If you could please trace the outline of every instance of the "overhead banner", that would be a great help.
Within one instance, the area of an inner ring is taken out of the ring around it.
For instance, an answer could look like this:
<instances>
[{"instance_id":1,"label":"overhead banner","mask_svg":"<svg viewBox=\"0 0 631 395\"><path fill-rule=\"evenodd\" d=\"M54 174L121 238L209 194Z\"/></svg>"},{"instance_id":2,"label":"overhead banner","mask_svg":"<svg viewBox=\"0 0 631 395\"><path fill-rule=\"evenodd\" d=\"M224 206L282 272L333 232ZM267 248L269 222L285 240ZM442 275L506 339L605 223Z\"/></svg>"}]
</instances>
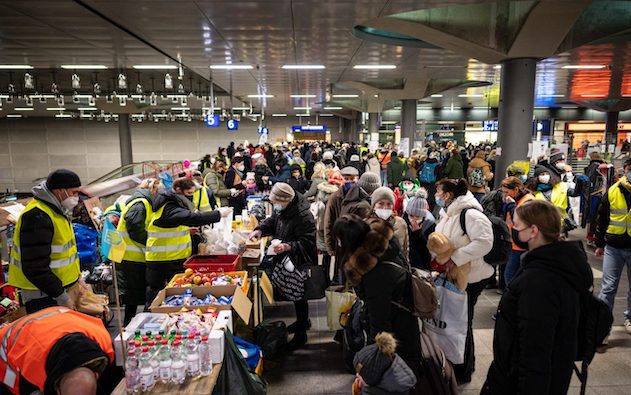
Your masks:
<instances>
[{"instance_id":1,"label":"overhead banner","mask_svg":"<svg viewBox=\"0 0 631 395\"><path fill-rule=\"evenodd\" d=\"M296 125L292 126L292 131L295 132L326 132L327 130L327 126L325 125Z\"/></svg>"}]
</instances>

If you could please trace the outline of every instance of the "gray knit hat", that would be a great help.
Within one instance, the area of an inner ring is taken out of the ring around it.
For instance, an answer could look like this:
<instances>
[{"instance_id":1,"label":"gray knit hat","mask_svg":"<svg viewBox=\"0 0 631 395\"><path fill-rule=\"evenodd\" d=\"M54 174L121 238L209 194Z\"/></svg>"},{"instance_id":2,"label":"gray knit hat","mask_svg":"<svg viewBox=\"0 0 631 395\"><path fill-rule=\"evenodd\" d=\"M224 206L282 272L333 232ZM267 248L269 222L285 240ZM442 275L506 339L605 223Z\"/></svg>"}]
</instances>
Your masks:
<instances>
[{"instance_id":1,"label":"gray knit hat","mask_svg":"<svg viewBox=\"0 0 631 395\"><path fill-rule=\"evenodd\" d=\"M359 178L358 184L363 190L371 196L375 190L381 186L380 178L377 174L370 172L366 172Z\"/></svg>"},{"instance_id":2,"label":"gray knit hat","mask_svg":"<svg viewBox=\"0 0 631 395\"><path fill-rule=\"evenodd\" d=\"M281 183L277 183L273 186L269 197L270 201L283 203L292 201L295 196L295 192L289 184L280 182Z\"/></svg>"},{"instance_id":3,"label":"gray knit hat","mask_svg":"<svg viewBox=\"0 0 631 395\"><path fill-rule=\"evenodd\" d=\"M424 217L429 207L427 200L426 201L427 195L427 191L422 187L416 194L414 198L413 198L408 202L405 210L407 214L420 217Z\"/></svg>"},{"instance_id":4,"label":"gray knit hat","mask_svg":"<svg viewBox=\"0 0 631 395\"><path fill-rule=\"evenodd\" d=\"M359 176L359 172L357 169L357 168L350 166L345 166L341 171L342 176Z\"/></svg>"},{"instance_id":5,"label":"gray knit hat","mask_svg":"<svg viewBox=\"0 0 631 395\"><path fill-rule=\"evenodd\" d=\"M365 347L356 353L353 362L356 368L357 373L361 376L365 383L371 386L377 386L381 381L385 372L391 367L396 351L396 342L392 335L386 332L382 332L376 335L374 344Z\"/></svg>"},{"instance_id":6,"label":"gray knit hat","mask_svg":"<svg viewBox=\"0 0 631 395\"><path fill-rule=\"evenodd\" d=\"M371 196L371 207L375 208L374 207L377 202L381 200L389 200L393 205L395 202L395 196L393 192L390 188L386 187L380 187L373 192Z\"/></svg>"}]
</instances>

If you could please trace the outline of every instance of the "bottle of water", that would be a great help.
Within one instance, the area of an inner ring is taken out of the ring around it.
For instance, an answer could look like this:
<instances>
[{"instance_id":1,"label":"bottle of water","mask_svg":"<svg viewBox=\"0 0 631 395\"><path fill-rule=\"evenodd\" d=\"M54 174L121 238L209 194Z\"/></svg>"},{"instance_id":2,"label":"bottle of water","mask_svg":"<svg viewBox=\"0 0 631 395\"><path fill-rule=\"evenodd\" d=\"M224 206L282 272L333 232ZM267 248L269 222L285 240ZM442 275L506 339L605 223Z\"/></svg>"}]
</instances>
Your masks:
<instances>
[{"instance_id":1,"label":"bottle of water","mask_svg":"<svg viewBox=\"0 0 631 395\"><path fill-rule=\"evenodd\" d=\"M147 346L142 349L142 353L140 357L140 382L142 391L147 392L151 391L155 384L153 370L150 361L151 357Z\"/></svg>"},{"instance_id":2,"label":"bottle of water","mask_svg":"<svg viewBox=\"0 0 631 395\"><path fill-rule=\"evenodd\" d=\"M126 389L127 394L136 394L140 392L140 378L139 361L136 355L136 349L130 349L126 360L125 367Z\"/></svg>"},{"instance_id":3,"label":"bottle of water","mask_svg":"<svg viewBox=\"0 0 631 395\"><path fill-rule=\"evenodd\" d=\"M188 342L186 343L187 349L186 357L187 373L189 376L194 377L199 376L200 372L200 362L197 342L196 342L193 334L188 335Z\"/></svg>"},{"instance_id":4,"label":"bottle of water","mask_svg":"<svg viewBox=\"0 0 631 395\"><path fill-rule=\"evenodd\" d=\"M157 353L158 351L158 347L160 346L156 346L154 341L152 340L150 341L149 342L149 346L150 364L153 370L154 382L155 384L159 379L159 362Z\"/></svg>"},{"instance_id":5,"label":"bottle of water","mask_svg":"<svg viewBox=\"0 0 631 395\"><path fill-rule=\"evenodd\" d=\"M162 340L161 346L158 350L159 370L159 376L160 382L165 384L171 381L171 373L172 359L168 343L168 340L164 339L166 340Z\"/></svg>"},{"instance_id":6,"label":"bottle of water","mask_svg":"<svg viewBox=\"0 0 631 395\"><path fill-rule=\"evenodd\" d=\"M176 384L181 384L185 381L186 377L186 364L183 358L180 342L177 340L173 342L171 352L171 360L172 358L171 366L172 382Z\"/></svg>"},{"instance_id":7,"label":"bottle of water","mask_svg":"<svg viewBox=\"0 0 631 395\"><path fill-rule=\"evenodd\" d=\"M199 347L200 371L201 376L209 376L212 371L212 360L211 356L210 347L208 343L208 339L205 335L201 340Z\"/></svg>"}]
</instances>

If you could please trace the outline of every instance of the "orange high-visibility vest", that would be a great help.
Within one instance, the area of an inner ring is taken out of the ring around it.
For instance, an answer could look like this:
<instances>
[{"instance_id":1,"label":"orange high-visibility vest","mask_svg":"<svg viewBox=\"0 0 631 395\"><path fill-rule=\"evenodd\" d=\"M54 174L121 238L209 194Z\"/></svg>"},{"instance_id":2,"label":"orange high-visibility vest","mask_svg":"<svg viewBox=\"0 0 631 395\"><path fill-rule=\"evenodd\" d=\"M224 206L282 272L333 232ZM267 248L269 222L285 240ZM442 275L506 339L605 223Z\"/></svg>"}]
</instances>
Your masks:
<instances>
[{"instance_id":1,"label":"orange high-visibility vest","mask_svg":"<svg viewBox=\"0 0 631 395\"><path fill-rule=\"evenodd\" d=\"M59 306L44 309L21 318L0 330L0 380L15 394L19 394L19 384L21 375L29 382L38 387L43 393L46 380L45 364L47 360L48 354L58 340L71 333L82 333L97 343L110 359L110 363L114 361L114 355L111 338L107 330L99 319Z\"/></svg>"},{"instance_id":2,"label":"orange high-visibility vest","mask_svg":"<svg viewBox=\"0 0 631 395\"><path fill-rule=\"evenodd\" d=\"M516 208L525 202L531 200L535 199L535 197L530 193L526 193L520 200L516 202ZM506 217L506 222L510 230L512 235L513 222L512 219L510 212L507 212ZM517 246L513 241L512 243L512 250L517 251L525 251L525 249L522 249Z\"/></svg>"}]
</instances>

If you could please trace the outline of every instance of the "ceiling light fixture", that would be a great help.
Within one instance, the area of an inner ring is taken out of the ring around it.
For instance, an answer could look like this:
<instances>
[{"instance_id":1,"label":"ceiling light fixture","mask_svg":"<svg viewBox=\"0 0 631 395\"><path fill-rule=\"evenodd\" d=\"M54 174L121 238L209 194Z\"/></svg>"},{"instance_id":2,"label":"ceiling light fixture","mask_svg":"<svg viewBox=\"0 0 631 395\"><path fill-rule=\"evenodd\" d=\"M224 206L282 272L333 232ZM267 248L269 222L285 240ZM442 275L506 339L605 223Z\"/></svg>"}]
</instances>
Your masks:
<instances>
[{"instance_id":1,"label":"ceiling light fixture","mask_svg":"<svg viewBox=\"0 0 631 395\"><path fill-rule=\"evenodd\" d=\"M291 98L316 98L316 95L312 94L293 94L295 95L290 95Z\"/></svg>"},{"instance_id":2,"label":"ceiling light fixture","mask_svg":"<svg viewBox=\"0 0 631 395\"><path fill-rule=\"evenodd\" d=\"M344 108L340 106L326 106L322 108L325 110L341 110Z\"/></svg>"},{"instance_id":3,"label":"ceiling light fixture","mask_svg":"<svg viewBox=\"0 0 631 395\"><path fill-rule=\"evenodd\" d=\"M606 67L605 65L566 65L561 68L565 69L602 69Z\"/></svg>"},{"instance_id":4,"label":"ceiling light fixture","mask_svg":"<svg viewBox=\"0 0 631 395\"><path fill-rule=\"evenodd\" d=\"M308 113L304 113L306 114L296 114L297 117L308 117L312 116Z\"/></svg>"},{"instance_id":5,"label":"ceiling light fixture","mask_svg":"<svg viewBox=\"0 0 631 395\"><path fill-rule=\"evenodd\" d=\"M249 110L250 110L250 107L233 107L232 110L236 111Z\"/></svg>"},{"instance_id":6,"label":"ceiling light fixture","mask_svg":"<svg viewBox=\"0 0 631 395\"><path fill-rule=\"evenodd\" d=\"M319 116L324 117L333 117L334 115L335 114L326 113L322 113L324 114L319 114Z\"/></svg>"},{"instance_id":7,"label":"ceiling light fixture","mask_svg":"<svg viewBox=\"0 0 631 395\"><path fill-rule=\"evenodd\" d=\"M148 65L142 64L140 65L135 65L131 66L135 69L140 70L168 70L177 69L177 65Z\"/></svg>"},{"instance_id":8,"label":"ceiling light fixture","mask_svg":"<svg viewBox=\"0 0 631 395\"><path fill-rule=\"evenodd\" d=\"M355 94L335 94L331 96L334 98L356 98L360 96L356 94Z\"/></svg>"},{"instance_id":9,"label":"ceiling light fixture","mask_svg":"<svg viewBox=\"0 0 631 395\"><path fill-rule=\"evenodd\" d=\"M467 98L477 98L484 97L484 95L482 94L459 94L458 97Z\"/></svg>"},{"instance_id":10,"label":"ceiling light fixture","mask_svg":"<svg viewBox=\"0 0 631 395\"><path fill-rule=\"evenodd\" d=\"M501 69L502 67L502 65L496 65L495 64L494 69Z\"/></svg>"},{"instance_id":11,"label":"ceiling light fixture","mask_svg":"<svg viewBox=\"0 0 631 395\"><path fill-rule=\"evenodd\" d=\"M99 110L95 107L80 107L76 110L83 111L96 111Z\"/></svg>"},{"instance_id":12,"label":"ceiling light fixture","mask_svg":"<svg viewBox=\"0 0 631 395\"><path fill-rule=\"evenodd\" d=\"M297 110L310 110L313 108L309 107L295 107L292 109Z\"/></svg>"},{"instance_id":13,"label":"ceiling light fixture","mask_svg":"<svg viewBox=\"0 0 631 395\"><path fill-rule=\"evenodd\" d=\"M284 65L280 68L285 69L305 70L312 69L325 69L325 65Z\"/></svg>"},{"instance_id":14,"label":"ceiling light fixture","mask_svg":"<svg viewBox=\"0 0 631 395\"><path fill-rule=\"evenodd\" d=\"M190 107L172 107L171 110L174 111L185 111L190 110Z\"/></svg>"},{"instance_id":15,"label":"ceiling light fixture","mask_svg":"<svg viewBox=\"0 0 631 395\"><path fill-rule=\"evenodd\" d=\"M32 111L35 109L31 107L17 107L13 109L16 111Z\"/></svg>"},{"instance_id":16,"label":"ceiling light fixture","mask_svg":"<svg viewBox=\"0 0 631 395\"><path fill-rule=\"evenodd\" d=\"M229 70L246 70L253 69L253 65L241 64L218 64L214 65L210 65L211 70L212 69Z\"/></svg>"},{"instance_id":17,"label":"ceiling light fixture","mask_svg":"<svg viewBox=\"0 0 631 395\"><path fill-rule=\"evenodd\" d=\"M284 113L276 113L271 115L273 116L271 117L285 117L288 115Z\"/></svg>"},{"instance_id":18,"label":"ceiling light fixture","mask_svg":"<svg viewBox=\"0 0 631 395\"><path fill-rule=\"evenodd\" d=\"M47 111L63 111L67 110L63 107L53 107L49 108L46 108Z\"/></svg>"},{"instance_id":19,"label":"ceiling light fixture","mask_svg":"<svg viewBox=\"0 0 631 395\"><path fill-rule=\"evenodd\" d=\"M435 98L439 98L444 96L441 94L434 94L429 97Z\"/></svg>"},{"instance_id":20,"label":"ceiling light fixture","mask_svg":"<svg viewBox=\"0 0 631 395\"><path fill-rule=\"evenodd\" d=\"M20 114L7 114L6 117L9 118L21 118L24 117Z\"/></svg>"},{"instance_id":21,"label":"ceiling light fixture","mask_svg":"<svg viewBox=\"0 0 631 395\"><path fill-rule=\"evenodd\" d=\"M59 66L63 69L72 70L103 70L108 68L107 66L103 65L91 65L88 64L84 65L63 65Z\"/></svg>"},{"instance_id":22,"label":"ceiling light fixture","mask_svg":"<svg viewBox=\"0 0 631 395\"><path fill-rule=\"evenodd\" d=\"M33 69L33 67L29 65L18 65L4 64L0 64L0 69L10 70L27 69Z\"/></svg>"},{"instance_id":23,"label":"ceiling light fixture","mask_svg":"<svg viewBox=\"0 0 631 395\"><path fill-rule=\"evenodd\" d=\"M383 69L396 69L397 66L395 65L356 65L352 67L355 69L376 69L374 70Z\"/></svg>"},{"instance_id":24,"label":"ceiling light fixture","mask_svg":"<svg viewBox=\"0 0 631 395\"><path fill-rule=\"evenodd\" d=\"M58 118L71 118L74 117L70 114L56 114L55 117Z\"/></svg>"},{"instance_id":25,"label":"ceiling light fixture","mask_svg":"<svg viewBox=\"0 0 631 395\"><path fill-rule=\"evenodd\" d=\"M267 94L258 94L254 95L249 95L246 97L251 98L273 98L274 96L275 95Z\"/></svg>"}]
</instances>

